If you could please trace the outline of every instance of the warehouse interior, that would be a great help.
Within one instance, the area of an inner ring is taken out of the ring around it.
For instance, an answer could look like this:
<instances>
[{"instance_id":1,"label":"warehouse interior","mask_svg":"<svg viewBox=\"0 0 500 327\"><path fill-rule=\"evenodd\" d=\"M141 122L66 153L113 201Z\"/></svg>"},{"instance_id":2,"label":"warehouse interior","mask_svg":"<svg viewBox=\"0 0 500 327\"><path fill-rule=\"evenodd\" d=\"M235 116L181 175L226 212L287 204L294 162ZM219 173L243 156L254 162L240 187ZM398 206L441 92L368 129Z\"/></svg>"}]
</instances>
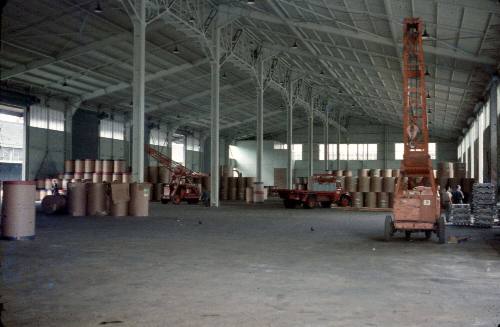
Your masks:
<instances>
[{"instance_id":1,"label":"warehouse interior","mask_svg":"<svg viewBox=\"0 0 500 327\"><path fill-rule=\"evenodd\" d=\"M0 175L2 199L0 326L234 326L495 326L500 324L500 239L497 203L499 175L499 135L500 1L493 0L171 0L0 0ZM411 89L403 82L411 78L424 80L419 87L429 163L439 219L446 219L446 235L438 218L432 230L397 231L398 188L409 183L402 174L411 136L404 112ZM406 66L407 17L419 18L418 40L424 56L418 76L407 76ZM459 205L454 208L446 190L463 192ZM491 211L480 202L485 192L491 192ZM387 217L393 217L391 240L387 241ZM489 219L478 218L488 210Z\"/></svg>"}]
</instances>

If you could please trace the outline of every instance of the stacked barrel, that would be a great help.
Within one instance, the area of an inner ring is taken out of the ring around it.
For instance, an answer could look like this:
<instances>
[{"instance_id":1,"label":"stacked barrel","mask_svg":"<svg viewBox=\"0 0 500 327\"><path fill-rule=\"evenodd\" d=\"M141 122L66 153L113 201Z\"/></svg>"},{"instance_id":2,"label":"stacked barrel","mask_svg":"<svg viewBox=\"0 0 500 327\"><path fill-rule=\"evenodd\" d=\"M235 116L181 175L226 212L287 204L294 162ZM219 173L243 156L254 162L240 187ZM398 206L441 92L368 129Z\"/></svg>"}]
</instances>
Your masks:
<instances>
[{"instance_id":1,"label":"stacked barrel","mask_svg":"<svg viewBox=\"0 0 500 327\"><path fill-rule=\"evenodd\" d=\"M151 184L151 188L152 192L150 194L150 201L160 201L164 191L164 187L170 184L171 177L171 173L169 169L165 166L148 166L145 172L145 179Z\"/></svg>"},{"instance_id":2,"label":"stacked barrel","mask_svg":"<svg viewBox=\"0 0 500 327\"><path fill-rule=\"evenodd\" d=\"M253 202L253 190L255 181L254 177L241 177L222 176L220 182L220 200L244 200L248 202Z\"/></svg>"},{"instance_id":3,"label":"stacked barrel","mask_svg":"<svg viewBox=\"0 0 500 327\"><path fill-rule=\"evenodd\" d=\"M364 207L373 208L388 208L392 207L393 193L394 195L395 189L396 177L393 176L393 170L389 169L358 169L358 177L350 176L345 176L345 190L352 194L352 206L358 208Z\"/></svg>"}]
</instances>

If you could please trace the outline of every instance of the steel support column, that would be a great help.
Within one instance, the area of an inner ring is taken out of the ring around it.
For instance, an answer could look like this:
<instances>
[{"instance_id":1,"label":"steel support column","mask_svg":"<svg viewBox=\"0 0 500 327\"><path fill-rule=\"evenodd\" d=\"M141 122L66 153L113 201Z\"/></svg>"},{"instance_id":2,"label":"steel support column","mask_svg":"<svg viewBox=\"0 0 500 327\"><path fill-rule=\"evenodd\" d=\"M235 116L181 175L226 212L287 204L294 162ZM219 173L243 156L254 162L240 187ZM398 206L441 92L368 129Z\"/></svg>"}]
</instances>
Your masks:
<instances>
[{"instance_id":1,"label":"steel support column","mask_svg":"<svg viewBox=\"0 0 500 327\"><path fill-rule=\"evenodd\" d=\"M328 121L329 117L329 111L328 108L325 112L324 131L324 142L325 146L324 151L324 156L325 172L329 170L329 125Z\"/></svg>"},{"instance_id":2,"label":"steel support column","mask_svg":"<svg viewBox=\"0 0 500 327\"><path fill-rule=\"evenodd\" d=\"M293 153L292 149L293 145L293 105L294 107L293 100L293 85L292 81L289 81L287 111L287 188L292 189L293 181Z\"/></svg>"},{"instance_id":3,"label":"steel support column","mask_svg":"<svg viewBox=\"0 0 500 327\"><path fill-rule=\"evenodd\" d=\"M341 113L339 109L339 111L337 121L339 125L337 127L337 145L336 143L337 151L337 170L340 170L340 151L341 133L340 123Z\"/></svg>"},{"instance_id":4,"label":"steel support column","mask_svg":"<svg viewBox=\"0 0 500 327\"><path fill-rule=\"evenodd\" d=\"M220 45L221 33L220 28L215 27L214 34L214 46L213 57L211 63L211 161L210 166L211 174L211 192L210 197L211 207L219 207L219 136L220 128L219 124L220 104L219 98L220 94L220 65L219 61L220 55Z\"/></svg>"},{"instance_id":5,"label":"steel support column","mask_svg":"<svg viewBox=\"0 0 500 327\"><path fill-rule=\"evenodd\" d=\"M132 141L132 171L133 179L138 182L144 182L144 142L145 120L145 55L146 33L146 15L145 0L135 0L137 16L132 16L134 39L133 64L133 100Z\"/></svg>"},{"instance_id":6,"label":"steel support column","mask_svg":"<svg viewBox=\"0 0 500 327\"><path fill-rule=\"evenodd\" d=\"M497 149L498 141L498 96L497 89L499 84L498 77L494 77L494 78L490 86L490 171L491 183L496 186L498 182L498 173L497 175L498 167ZM468 160L474 160L472 157Z\"/></svg>"},{"instance_id":7,"label":"steel support column","mask_svg":"<svg viewBox=\"0 0 500 327\"><path fill-rule=\"evenodd\" d=\"M263 122L264 100L264 63L261 57L258 63L258 70L257 95L256 136L257 145L256 162L256 182L263 182L262 178L263 162Z\"/></svg>"},{"instance_id":8,"label":"steel support column","mask_svg":"<svg viewBox=\"0 0 500 327\"><path fill-rule=\"evenodd\" d=\"M312 176L314 172L313 160L314 150L313 152L314 132L314 117L313 102L313 98L311 95L310 106L311 110L309 114L308 125L308 145L309 149L308 156L308 176Z\"/></svg>"}]
</instances>

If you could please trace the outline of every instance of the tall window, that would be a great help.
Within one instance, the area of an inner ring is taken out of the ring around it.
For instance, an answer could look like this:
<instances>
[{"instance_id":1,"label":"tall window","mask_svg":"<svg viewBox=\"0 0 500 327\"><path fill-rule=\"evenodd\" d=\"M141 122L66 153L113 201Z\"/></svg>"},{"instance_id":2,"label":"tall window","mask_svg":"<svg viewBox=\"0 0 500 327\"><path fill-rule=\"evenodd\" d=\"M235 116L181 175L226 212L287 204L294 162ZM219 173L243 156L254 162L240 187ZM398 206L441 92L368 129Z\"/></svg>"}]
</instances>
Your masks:
<instances>
[{"instance_id":1,"label":"tall window","mask_svg":"<svg viewBox=\"0 0 500 327\"><path fill-rule=\"evenodd\" d=\"M30 107L30 116L29 123L30 127L34 127L47 129L59 131L64 131L64 122L65 118L63 112L38 105L34 105Z\"/></svg>"},{"instance_id":2,"label":"tall window","mask_svg":"<svg viewBox=\"0 0 500 327\"><path fill-rule=\"evenodd\" d=\"M302 160L302 144L293 144L292 147L292 156L293 160Z\"/></svg>"},{"instance_id":3,"label":"tall window","mask_svg":"<svg viewBox=\"0 0 500 327\"><path fill-rule=\"evenodd\" d=\"M104 119L100 121L100 137L118 140L124 140L124 123L122 122L109 119Z\"/></svg>"},{"instance_id":4,"label":"tall window","mask_svg":"<svg viewBox=\"0 0 500 327\"><path fill-rule=\"evenodd\" d=\"M335 144L328 144L328 160L337 160L337 145ZM319 144L319 160L324 160L325 156L325 145L323 144Z\"/></svg>"},{"instance_id":5,"label":"tall window","mask_svg":"<svg viewBox=\"0 0 500 327\"><path fill-rule=\"evenodd\" d=\"M180 163L184 165L185 163L184 141L184 135L176 134L173 135L172 152L172 160L173 160Z\"/></svg>"},{"instance_id":6,"label":"tall window","mask_svg":"<svg viewBox=\"0 0 500 327\"><path fill-rule=\"evenodd\" d=\"M279 142L274 142L274 147L272 147L276 150L286 150L287 148L287 144Z\"/></svg>"},{"instance_id":7,"label":"tall window","mask_svg":"<svg viewBox=\"0 0 500 327\"><path fill-rule=\"evenodd\" d=\"M395 143L395 160L401 160L403 159L404 149L404 144L402 143ZM431 159L435 160L436 158L436 143L429 143L428 149Z\"/></svg>"}]
</instances>

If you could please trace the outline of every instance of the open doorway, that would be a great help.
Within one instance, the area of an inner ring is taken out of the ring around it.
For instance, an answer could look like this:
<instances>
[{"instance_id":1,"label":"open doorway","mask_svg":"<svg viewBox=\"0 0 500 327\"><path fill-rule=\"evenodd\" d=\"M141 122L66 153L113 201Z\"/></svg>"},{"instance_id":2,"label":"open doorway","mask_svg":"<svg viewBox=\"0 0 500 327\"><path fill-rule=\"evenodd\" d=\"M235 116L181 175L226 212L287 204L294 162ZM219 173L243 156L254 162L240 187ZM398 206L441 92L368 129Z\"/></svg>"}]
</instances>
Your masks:
<instances>
[{"instance_id":1,"label":"open doorway","mask_svg":"<svg viewBox=\"0 0 500 327\"><path fill-rule=\"evenodd\" d=\"M24 138L25 134L24 121L24 109L0 104L0 180L21 180L25 176L23 175L25 161L24 150Z\"/></svg>"}]
</instances>

